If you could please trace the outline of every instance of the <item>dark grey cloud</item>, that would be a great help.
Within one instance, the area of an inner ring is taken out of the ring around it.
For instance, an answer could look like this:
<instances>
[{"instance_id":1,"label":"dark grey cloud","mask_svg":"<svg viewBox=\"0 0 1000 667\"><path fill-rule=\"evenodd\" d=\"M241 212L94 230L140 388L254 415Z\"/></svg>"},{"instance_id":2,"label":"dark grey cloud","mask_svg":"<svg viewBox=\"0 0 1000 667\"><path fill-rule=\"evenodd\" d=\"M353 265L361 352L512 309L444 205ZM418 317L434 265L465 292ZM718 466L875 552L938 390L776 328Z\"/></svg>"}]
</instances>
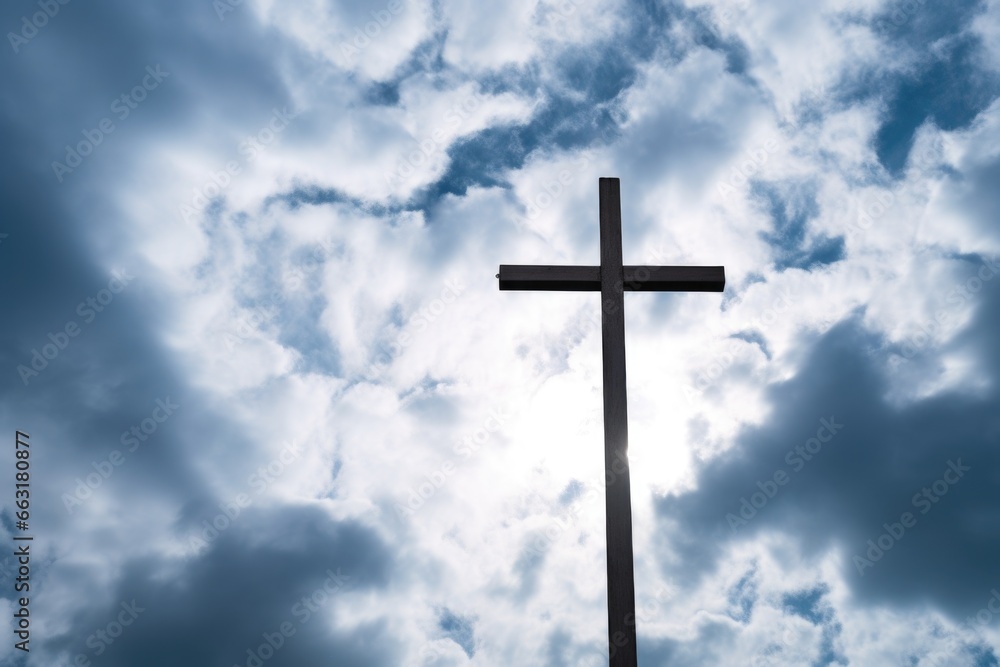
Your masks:
<instances>
[{"instance_id":1,"label":"dark grey cloud","mask_svg":"<svg viewBox=\"0 0 1000 667\"><path fill-rule=\"evenodd\" d=\"M278 647L265 664L294 666L330 662L347 666L398 664L398 647L384 624L367 624L360 633L331 632L330 623L350 618L351 608L342 598L353 593L377 592L387 587L394 564L389 547L369 528L354 522L334 522L319 508L284 507L264 510L251 509L223 533L203 553L179 564L159 557L130 561L106 606L82 610L74 617L71 629L48 640L47 648L85 655L96 665L118 666L219 665L247 665L253 654L267 656L260 646ZM142 610L116 640L109 642L96 632L117 620L123 604L134 602Z\"/></svg>"},{"instance_id":2,"label":"dark grey cloud","mask_svg":"<svg viewBox=\"0 0 1000 667\"><path fill-rule=\"evenodd\" d=\"M995 567L1000 551L994 537L1000 521L994 490L1000 470L1000 401L994 380L986 391L955 389L896 408L887 398L888 346L877 336L865 330L858 315L831 330L812 345L808 357L797 376L768 390L772 413L766 424L743 431L730 451L700 468L697 491L657 499L656 512L663 523L660 546L677 557L676 564L663 566L681 581L693 582L713 571L725 546L772 532L784 534L809 560L836 548L844 557L842 574L857 601L866 604L912 607L928 601L959 621L983 607L997 583ZM981 360L980 368L995 379L1000 366L994 335L1000 322L1000 290L983 290L974 322L953 347ZM868 560L870 543L882 539L883 553L872 550L870 566L852 559L856 555ZM901 517L908 512L914 525L900 530ZM823 425L843 425L835 434Z\"/></svg>"},{"instance_id":3,"label":"dark grey cloud","mask_svg":"<svg viewBox=\"0 0 1000 667\"><path fill-rule=\"evenodd\" d=\"M80 141L83 130L92 130L104 116L116 121L117 127L67 181L72 182L98 169L110 175L129 161L143 158L135 153L145 141L183 135L205 118L223 118L235 132L259 126L274 106L288 105L289 98L281 82L273 55L282 51L282 42L256 25L252 13L247 6L220 21L208 3L182 2L143 8L119 1L98 6L69 3L17 54L7 53L9 80L3 91L8 122L39 143L31 153L19 156L18 165L51 171L50 162L65 155L65 145ZM148 67L159 64L170 76L123 120L111 108L113 101L141 81ZM0 13L0 25L16 25L22 15L37 10L35 2L6 3ZM234 135L206 136L206 142L228 150ZM272 57L259 47L269 42Z\"/></svg>"},{"instance_id":4,"label":"dark grey cloud","mask_svg":"<svg viewBox=\"0 0 1000 667\"><path fill-rule=\"evenodd\" d=\"M110 277L93 264L92 241L87 231L97 215L110 216L107 233L127 229L127 221L115 220L111 203L96 197L77 199L94 177L123 179L131 162L142 160L143 142L191 127L203 114L227 117L234 128L256 124L273 106L289 103L271 61L247 37L258 32L245 8L220 22L210 6L192 2L142 8L126 3L106 3L96 7L73 3L65 6L18 54L4 53L8 78L2 92L5 114L2 131L7 158L0 167L5 224L0 279L17 288L0 293L0 308L15 326L5 327L0 337L3 372L0 388L8 405L35 401L46 385L57 392L70 388L86 369L105 368L176 392L176 382L155 343L156 326L163 315L152 285L140 274L122 295L92 322L26 391L19 377L8 372L46 342L47 335L77 316L77 304L106 286ZM51 161L64 159L66 144L74 145L105 116L116 117L110 110L111 100L143 79L146 66L160 63L171 74L60 184L52 172ZM18 25L21 16L38 10L34 2L13 2L0 8L0 25ZM70 405L76 402L49 396L44 401ZM81 210L70 201L87 202L88 210ZM134 276L140 267L128 267Z\"/></svg>"},{"instance_id":5,"label":"dark grey cloud","mask_svg":"<svg viewBox=\"0 0 1000 667\"><path fill-rule=\"evenodd\" d=\"M407 648L383 619L346 632L329 626L351 612L342 600L354 593L383 596L405 570L384 538L367 524L336 520L315 507L254 504L196 555L122 557L77 543L84 516L103 502L125 522L167 508L162 534L182 546L230 501L203 472L207 460L245 481L261 463L251 434L229 417L226 404L192 385L160 333L179 307L141 266L122 266L135 277L100 310L80 305L109 287L108 262L134 257L136 220L127 220L111 198L163 143L197 140L209 152L225 153L292 99L284 83L290 71L307 81L316 61L274 30L258 25L252 7L239 4L220 21L212 3L188 1L155 4L70 2L18 52L4 51L0 167L0 279L7 288L0 292L0 419L7 429L24 428L39 442L37 490L55 505L38 517L39 530L63 537L36 555L39 606L69 614L67 630L36 638L39 655L95 653L87 638L136 606L143 609L95 665L245 664L287 621L294 629L266 665L398 665ZM784 533L809 559L836 547L847 555L843 574L858 603L906 606L929 601L958 619L983 607L993 586L1000 512L996 508L998 419L996 387L945 393L899 408L887 401L884 368L894 347L864 329L858 316L804 347L812 350L798 377L771 389L772 421L743 433L729 454L702 467L696 492L657 500L663 553L679 555L684 583L712 573L721 547L771 531ZM622 33L585 48L571 47L551 58L545 79L536 63L486 73L478 83L484 93L516 92L542 101L528 122L489 127L449 147L450 170L406 203L369 202L305 183L264 199L261 207L340 206L381 218L391 227L403 212L428 212L431 256L414 262L439 262L461 251L471 223L444 216L441 201L476 186L508 187L506 171L521 167L533 155L611 143L627 113L620 101L652 59L676 63L700 46L724 55L724 73L753 87L748 45L720 36L707 11L650 1L629 3ZM915 131L928 120L945 129L966 128L1000 90L981 62L982 44L963 33L984 5L966 1L950 7L932 5L882 30L887 42L919 52L942 37L946 42L905 75L869 72L836 88L834 103L847 105L882 96L887 106L883 125L873 139L881 164L895 176L908 163ZM843 242L808 235L817 213L815 187L771 183L758 192L774 226L764 239L773 246L776 269L820 267L843 259ZM673 150L632 146L635 163L651 173L666 164L699 178L713 169L711 154L737 151L739 119L693 121L666 110L660 131ZM325 298L282 303L278 342L303 354L299 371L340 375L340 352L318 324ZM449 34L440 30L421 43L390 79L360 85L355 111L396 106L408 76L453 76L441 55ZM70 514L60 500L91 474L165 399L181 406ZM968 352L992 380L997 377L1000 292L984 288L974 324L946 350ZM788 591L781 604L822 631L822 664L844 664L839 622L824 588ZM493 593L523 607L534 597L547 573L543 534L534 534L510 567L516 585ZM995 163L950 176L972 192L964 204L985 235L995 232ZM444 608L436 629L471 657L478 655L476 616ZM278 234L257 257L260 267L236 292L237 303L250 308L279 281L265 254L287 240ZM861 575L851 561L907 510L917 523ZM729 621L745 625L762 606L753 569L727 592ZM109 116L117 127L60 183L51 166ZM732 530L726 518L781 468L790 478L747 524ZM704 654L683 642L641 639L644 660L704 665ZM436 397L410 403L422 426L445 435L458 400ZM113 101L143 80L152 66L169 73L126 118L117 118ZM949 463L960 460L971 469L922 515L912 496L948 475ZM551 634L544 659L551 664L577 664L594 649L573 646L569 631ZM218 198L200 222L214 252L227 252L221 223L230 212ZM792 451L816 436L823 419L845 425L810 461ZM20 0L0 6L0 26L15 27L39 5ZM31 365L35 351L60 349L26 384L16 368ZM722 645L732 627L712 622L700 629L699 643ZM905 361L924 372L940 362L930 349ZM966 647L978 664L997 664L990 646ZM321 591L327 596L307 618L295 606ZM592 220L573 229L581 243L597 244ZM93 575L106 561L122 565L109 584ZM771 354L763 336L753 331L735 335ZM72 321L81 331L61 349L61 332ZM574 482L558 498L573 504L582 489ZM67 577L78 600L56 599ZM399 327L405 313L398 303L385 318ZM6 538L13 530L9 505L0 516ZM670 296L658 299L657 318L668 315ZM2 596L10 596L10 574L2 572ZM343 463L333 458L334 482ZM210 276L212 261L197 270Z\"/></svg>"},{"instance_id":6,"label":"dark grey cloud","mask_svg":"<svg viewBox=\"0 0 1000 667\"><path fill-rule=\"evenodd\" d=\"M177 359L164 347L160 333L172 307L143 266L122 266L133 279L106 304L87 304L108 288L110 277L97 258L94 229L99 225L113 254L128 257L129 221L120 219L103 183L129 179L131 166L145 161L145 145L202 130L202 119L222 119L227 132L206 137L206 143L229 150L241 133L256 128L277 108L290 104L274 56L285 48L278 37L257 27L252 10L243 6L220 22L209 3L184 2L143 8L129 3L69 3L18 53L4 52L3 121L0 130L6 156L0 165L0 201L4 210L0 251L0 309L7 324L0 331L0 413L6 428L27 430L38 445L36 491L53 502L34 524L42 532L69 528L93 507L94 497L130 509L160 500L179 509L178 535L197 526L222 501L191 463L209 457L221 461L233 456L232 445L249 441L221 407L190 385ZM238 649L255 644L295 599L322 584L326 567L341 566L362 587L384 586L390 561L385 546L363 526L336 523L313 509L285 508L268 513L252 508L203 555L180 565L152 558L127 561L110 606L79 607L70 632L53 638L36 635L36 653L88 651L85 637L116 616L120 601L137 600L147 610L101 659L99 664L234 664L244 659ZM335 654L346 664L396 664L391 641L366 648L357 638L331 637L316 620L270 664L314 664ZM109 116L117 125L60 184L50 165ZM112 100L141 81L151 65L169 74L124 120L117 117ZM164 399L181 406L131 453L123 443L123 434L144 422ZM62 502L117 449L126 459L69 513ZM0 26L19 25L21 16L39 10L35 2L12 2L0 7ZM40 544L33 574L44 582L62 554ZM232 470L249 475L259 462L244 446ZM60 348L54 358L37 360L26 385L16 366L32 367L33 352ZM94 594L92 573L78 566L78 592ZM153 576L165 567L177 568L178 578L165 583ZM79 327L76 337L61 338L67 322ZM315 304L306 304L302 316L316 319ZM84 549L69 538L58 549ZM3 523L10 531L10 508L5 505ZM11 596L5 572L2 596ZM384 630L371 626L373 642ZM304 331L302 346L315 345Z\"/></svg>"}]
</instances>

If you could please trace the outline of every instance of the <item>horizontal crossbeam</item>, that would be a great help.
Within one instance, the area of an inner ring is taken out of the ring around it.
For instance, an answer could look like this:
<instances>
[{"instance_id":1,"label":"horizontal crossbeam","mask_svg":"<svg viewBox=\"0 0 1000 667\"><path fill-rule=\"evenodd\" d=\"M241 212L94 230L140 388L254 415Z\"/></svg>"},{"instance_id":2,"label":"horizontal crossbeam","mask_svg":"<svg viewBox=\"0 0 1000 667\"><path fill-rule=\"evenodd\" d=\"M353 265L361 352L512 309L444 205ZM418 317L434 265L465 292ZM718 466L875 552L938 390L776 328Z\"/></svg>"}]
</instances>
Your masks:
<instances>
[{"instance_id":1,"label":"horizontal crossbeam","mask_svg":"<svg viewBox=\"0 0 1000 667\"><path fill-rule=\"evenodd\" d=\"M725 285L724 266L623 266L624 291L648 292L659 291L722 292ZM499 290L566 291L601 291L600 266L509 265L499 265Z\"/></svg>"}]
</instances>

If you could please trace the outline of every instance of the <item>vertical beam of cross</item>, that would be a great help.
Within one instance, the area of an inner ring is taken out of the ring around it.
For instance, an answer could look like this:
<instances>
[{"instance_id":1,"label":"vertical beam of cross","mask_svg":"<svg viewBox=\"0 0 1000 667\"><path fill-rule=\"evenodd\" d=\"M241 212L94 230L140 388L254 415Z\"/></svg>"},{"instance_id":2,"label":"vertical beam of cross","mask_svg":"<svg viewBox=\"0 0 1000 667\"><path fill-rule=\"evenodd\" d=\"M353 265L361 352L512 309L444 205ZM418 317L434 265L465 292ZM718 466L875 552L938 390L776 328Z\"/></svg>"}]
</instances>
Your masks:
<instances>
[{"instance_id":1,"label":"vertical beam of cross","mask_svg":"<svg viewBox=\"0 0 1000 667\"><path fill-rule=\"evenodd\" d=\"M497 275L500 290L601 291L605 454L608 603L610 667L637 667L635 596L628 449L624 325L624 291L681 291L722 292L725 284L724 266L623 266L620 193L620 181L616 178L600 178L600 266L502 265Z\"/></svg>"},{"instance_id":2,"label":"vertical beam of cross","mask_svg":"<svg viewBox=\"0 0 1000 667\"><path fill-rule=\"evenodd\" d=\"M624 330L624 281L621 226L620 184L618 179L601 178L599 184L603 379L606 493L606 527L608 594L609 644L612 667L633 667L637 666L633 551L628 450L626 373Z\"/></svg>"}]
</instances>

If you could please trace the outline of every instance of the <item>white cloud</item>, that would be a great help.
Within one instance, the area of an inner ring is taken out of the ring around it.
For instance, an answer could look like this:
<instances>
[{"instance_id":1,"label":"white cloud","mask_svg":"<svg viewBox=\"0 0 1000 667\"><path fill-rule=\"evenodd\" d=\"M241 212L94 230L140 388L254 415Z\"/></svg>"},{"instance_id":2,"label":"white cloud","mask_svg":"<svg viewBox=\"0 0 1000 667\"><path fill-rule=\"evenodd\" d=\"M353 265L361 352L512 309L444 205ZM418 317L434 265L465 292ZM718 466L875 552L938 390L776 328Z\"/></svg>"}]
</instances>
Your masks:
<instances>
[{"instance_id":1,"label":"white cloud","mask_svg":"<svg viewBox=\"0 0 1000 667\"><path fill-rule=\"evenodd\" d=\"M427 38L432 22L430 6L407 0L389 0L378 5L337 0L310 0L289 5L267 0L262 0L255 6L261 22L273 25L300 44L303 50L330 63L340 69L355 72L373 80L383 80L391 77L394 71L409 58L414 48Z\"/></svg>"},{"instance_id":2,"label":"white cloud","mask_svg":"<svg viewBox=\"0 0 1000 667\"><path fill-rule=\"evenodd\" d=\"M99 493L73 521L54 517L73 569L97 574L105 597L118 581L108 572L153 554L183 570L210 551L186 550L183 532L236 493L252 494L254 511L316 512L334 522L355 522L388 544L395 559L382 589L345 593L328 628L349 635L384 622L408 660L432 659L439 664L541 664L548 651L568 665L602 649L605 595L600 310L597 294L499 292L494 275L499 264L597 264L599 253L597 178L621 176L626 263L726 265L727 293L626 296L633 509L642 640L676 664L734 663L757 654L790 664L817 663L828 649L858 664L888 664L935 650L940 610L871 605L854 599L839 544L817 546L776 528L718 548L718 569L701 579L671 581L666 571L684 572L676 525L658 514L657 502L696 497L705 466L746 452L746 432L789 418L773 400L775 385L800 376L818 340L855 314L882 349L866 350L870 366L885 374L896 410L952 391L988 397L995 379L977 351L964 343L996 281L956 298L980 269L971 255L999 256L992 189L998 152L995 106L968 127L950 132L924 122L904 173L893 180L877 160L874 139L887 112L877 93L850 103L833 95L835 85L878 66L883 75L912 66L907 59L881 64L896 48L864 24L878 7L858 2L711 5L721 35L747 47L747 73L732 72L732 53L697 45L691 16L667 26L641 26L619 5L520 2L488 7L449 0L437 6L257 2L256 17L280 36L275 74L298 112L250 157L239 148L273 121L194 116L185 139L153 139L106 195L128 234L119 246L103 240L104 226L86 233L104 265L131 259L155 321L148 338L201 404L183 408L198 415ZM607 44L643 28L663 31L654 53L623 55L636 78L608 101L565 70L597 66ZM460 142L495 129L494 153L462 158L497 179L436 192ZM66 633L93 593L54 566L50 586L69 602L43 621ZM472 659L437 626L442 607L475 621L476 656ZM820 624L788 611L787 594L820 588L826 617ZM606 121L615 120L614 133L555 141L549 125ZM765 192L802 199L800 219L779 230ZM193 495L158 487L131 503L154 472L189 480ZM813 244L843 236L843 256L802 267ZM444 62L404 69L420 48L442 38ZM105 376L91 405L106 405L120 385ZM252 475L272 464L280 470L258 495ZM989 12L975 22L976 34L992 35ZM61 424L50 435L69 440L73 429ZM241 169L216 182L232 159ZM81 473L67 467L60 485ZM283 462L290 443L303 448Z\"/></svg>"}]
</instances>

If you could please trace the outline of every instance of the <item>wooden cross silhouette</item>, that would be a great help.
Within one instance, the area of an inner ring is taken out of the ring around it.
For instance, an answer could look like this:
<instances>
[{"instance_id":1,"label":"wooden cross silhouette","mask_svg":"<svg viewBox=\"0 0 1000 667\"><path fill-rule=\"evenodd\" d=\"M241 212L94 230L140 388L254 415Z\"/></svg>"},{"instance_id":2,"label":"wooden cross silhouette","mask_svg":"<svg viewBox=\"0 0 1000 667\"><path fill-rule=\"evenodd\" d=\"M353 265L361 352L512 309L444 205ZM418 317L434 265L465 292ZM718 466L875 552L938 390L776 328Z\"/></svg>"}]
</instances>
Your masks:
<instances>
[{"instance_id":1,"label":"wooden cross silhouette","mask_svg":"<svg viewBox=\"0 0 1000 667\"><path fill-rule=\"evenodd\" d=\"M725 284L724 267L644 266L623 266L621 230L620 183L618 178L599 178L601 266L499 265L499 290L601 291L605 453L606 491L606 523L610 667L637 667L633 557L629 471L627 456L627 411L624 333L624 291L679 291L722 292Z\"/></svg>"}]
</instances>

